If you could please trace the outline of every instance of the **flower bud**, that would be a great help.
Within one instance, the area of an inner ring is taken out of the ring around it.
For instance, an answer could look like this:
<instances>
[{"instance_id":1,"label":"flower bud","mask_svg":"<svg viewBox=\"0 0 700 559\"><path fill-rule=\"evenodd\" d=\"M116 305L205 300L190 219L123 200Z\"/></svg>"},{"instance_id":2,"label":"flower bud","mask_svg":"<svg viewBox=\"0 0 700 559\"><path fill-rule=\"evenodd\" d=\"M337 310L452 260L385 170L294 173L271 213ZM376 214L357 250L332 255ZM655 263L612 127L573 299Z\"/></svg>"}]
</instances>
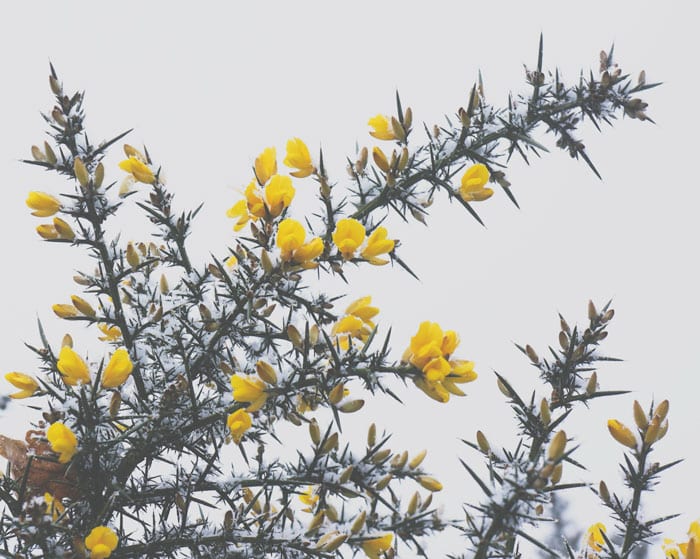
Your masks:
<instances>
[{"instance_id":1,"label":"flower bud","mask_svg":"<svg viewBox=\"0 0 700 559\"><path fill-rule=\"evenodd\" d=\"M127 243L126 255L126 259L129 265L133 268L137 267L140 263L140 259L139 255L134 246L132 242Z\"/></svg>"},{"instance_id":2,"label":"flower bud","mask_svg":"<svg viewBox=\"0 0 700 559\"><path fill-rule=\"evenodd\" d=\"M668 400L663 400L657 407L654 412L654 416L658 416L660 423L665 419L668 413L670 405Z\"/></svg>"},{"instance_id":3,"label":"flower bud","mask_svg":"<svg viewBox=\"0 0 700 559\"><path fill-rule=\"evenodd\" d=\"M637 426L640 430L645 431L649 425L647 417L641 406L637 400L635 400L633 406L633 413L635 422Z\"/></svg>"},{"instance_id":4,"label":"flower bud","mask_svg":"<svg viewBox=\"0 0 700 559\"><path fill-rule=\"evenodd\" d=\"M588 319L592 321L598 317L598 313L594 303L590 300L589 299L587 311L588 313Z\"/></svg>"},{"instance_id":5,"label":"flower bud","mask_svg":"<svg viewBox=\"0 0 700 559\"><path fill-rule=\"evenodd\" d=\"M408 131L411 128L413 115L412 114L412 109L409 107L407 107L404 113L404 120L403 124L404 128Z\"/></svg>"},{"instance_id":6,"label":"flower bud","mask_svg":"<svg viewBox=\"0 0 700 559\"><path fill-rule=\"evenodd\" d=\"M121 405L122 399L121 395L118 391L114 391L112 395L109 406L109 413L111 418L116 417L119 411Z\"/></svg>"},{"instance_id":7,"label":"flower bud","mask_svg":"<svg viewBox=\"0 0 700 559\"><path fill-rule=\"evenodd\" d=\"M601 480L599 484L599 489L598 493L603 502L607 504L610 503L611 498L609 490L605 482Z\"/></svg>"},{"instance_id":8,"label":"flower bud","mask_svg":"<svg viewBox=\"0 0 700 559\"><path fill-rule=\"evenodd\" d=\"M382 449L373 454L371 458L371 462L376 464L384 462L389 457L391 453L391 449Z\"/></svg>"},{"instance_id":9,"label":"flower bud","mask_svg":"<svg viewBox=\"0 0 700 559\"><path fill-rule=\"evenodd\" d=\"M256 364L256 370L260 378L265 382L271 385L276 385L278 381L277 374L273 367L269 364L263 360L259 360Z\"/></svg>"},{"instance_id":10,"label":"flower bud","mask_svg":"<svg viewBox=\"0 0 700 559\"><path fill-rule=\"evenodd\" d=\"M597 380L597 372L594 371L591 375L587 383L586 388L586 394L590 396L594 394L597 390L598 385Z\"/></svg>"},{"instance_id":11,"label":"flower bud","mask_svg":"<svg viewBox=\"0 0 700 559\"><path fill-rule=\"evenodd\" d=\"M388 173L390 170L390 165L388 160L386 156L380 148L375 146L372 151L373 159L378 168L384 172L384 173Z\"/></svg>"},{"instance_id":12,"label":"flower bud","mask_svg":"<svg viewBox=\"0 0 700 559\"><path fill-rule=\"evenodd\" d=\"M405 451L400 454L395 455L391 462L391 466L395 469L399 470L403 469L406 464L408 460L408 453L409 452Z\"/></svg>"},{"instance_id":13,"label":"flower bud","mask_svg":"<svg viewBox=\"0 0 700 559\"><path fill-rule=\"evenodd\" d=\"M352 534L356 534L360 532L363 528L365 523L366 515L366 511L361 511L360 513L353 522L350 530Z\"/></svg>"},{"instance_id":14,"label":"flower bud","mask_svg":"<svg viewBox=\"0 0 700 559\"><path fill-rule=\"evenodd\" d=\"M316 513L309 524L305 533L308 535L318 530L322 524L325 517L325 510L322 510Z\"/></svg>"},{"instance_id":15,"label":"flower bud","mask_svg":"<svg viewBox=\"0 0 700 559\"><path fill-rule=\"evenodd\" d=\"M390 473L381 478L375 485L376 492L377 491L381 491L387 487L390 482L393 478L393 474Z\"/></svg>"},{"instance_id":16,"label":"flower bud","mask_svg":"<svg viewBox=\"0 0 700 559\"><path fill-rule=\"evenodd\" d=\"M396 139L404 143L406 139L406 132L401 124L397 118L392 116L391 119L391 128Z\"/></svg>"},{"instance_id":17,"label":"flower bud","mask_svg":"<svg viewBox=\"0 0 700 559\"><path fill-rule=\"evenodd\" d=\"M267 250L263 249L261 255L260 261L263 269L266 274L270 274L274 268L272 261L269 254Z\"/></svg>"},{"instance_id":18,"label":"flower bud","mask_svg":"<svg viewBox=\"0 0 700 559\"><path fill-rule=\"evenodd\" d=\"M96 317L96 312L94 309L87 301L76 295L72 295L71 298L74 307L81 313L86 316L92 317Z\"/></svg>"},{"instance_id":19,"label":"flower bud","mask_svg":"<svg viewBox=\"0 0 700 559\"><path fill-rule=\"evenodd\" d=\"M411 460L408 464L409 468L412 470L418 468L425 458L427 454L427 449L426 451L425 449L420 452L414 457Z\"/></svg>"},{"instance_id":20,"label":"flower bud","mask_svg":"<svg viewBox=\"0 0 700 559\"><path fill-rule=\"evenodd\" d=\"M533 348L528 344L525 348L526 354L533 364L537 365L540 361L539 357Z\"/></svg>"},{"instance_id":21,"label":"flower bud","mask_svg":"<svg viewBox=\"0 0 700 559\"><path fill-rule=\"evenodd\" d=\"M443 486L438 480L433 477L429 476L419 476L418 481L423 488L432 492L437 492L442 490Z\"/></svg>"},{"instance_id":22,"label":"flower bud","mask_svg":"<svg viewBox=\"0 0 700 559\"><path fill-rule=\"evenodd\" d=\"M75 176L82 187L87 187L89 183L89 174L86 167L80 158L76 157L74 160L73 168Z\"/></svg>"},{"instance_id":23,"label":"flower bud","mask_svg":"<svg viewBox=\"0 0 700 559\"><path fill-rule=\"evenodd\" d=\"M53 219L53 227L57 234L59 238L67 240L73 240L75 237L75 233L69 224L65 221L60 218L55 216Z\"/></svg>"},{"instance_id":24,"label":"flower bud","mask_svg":"<svg viewBox=\"0 0 700 559\"><path fill-rule=\"evenodd\" d=\"M376 443L376 426L373 422L368 429L367 442L368 447L373 447Z\"/></svg>"},{"instance_id":25,"label":"flower bud","mask_svg":"<svg viewBox=\"0 0 700 559\"><path fill-rule=\"evenodd\" d=\"M354 413L360 410L364 405L364 400L359 399L357 400L351 400L339 406L338 405L338 410L344 413Z\"/></svg>"},{"instance_id":26,"label":"flower bud","mask_svg":"<svg viewBox=\"0 0 700 559\"><path fill-rule=\"evenodd\" d=\"M553 437L548 450L548 459L551 461L556 461L560 459L564 452L567 442L566 434L564 430L560 430Z\"/></svg>"},{"instance_id":27,"label":"flower bud","mask_svg":"<svg viewBox=\"0 0 700 559\"><path fill-rule=\"evenodd\" d=\"M67 333L63 336L61 343L61 347L67 346L68 347L73 348L73 340L71 335Z\"/></svg>"},{"instance_id":28,"label":"flower bud","mask_svg":"<svg viewBox=\"0 0 700 559\"><path fill-rule=\"evenodd\" d=\"M547 399L543 398L540 405L540 417L542 422L544 426L548 426L551 421L551 414L549 405Z\"/></svg>"},{"instance_id":29,"label":"flower bud","mask_svg":"<svg viewBox=\"0 0 700 559\"><path fill-rule=\"evenodd\" d=\"M288 324L287 329L286 328L288 338L294 347L298 349L303 349L304 345L304 341L302 336L298 329L292 324Z\"/></svg>"},{"instance_id":30,"label":"flower bud","mask_svg":"<svg viewBox=\"0 0 700 559\"><path fill-rule=\"evenodd\" d=\"M609 431L614 439L621 444L635 450L637 447L637 441L631 430L619 421L614 419L609 419L607 424Z\"/></svg>"},{"instance_id":31,"label":"flower bud","mask_svg":"<svg viewBox=\"0 0 700 559\"><path fill-rule=\"evenodd\" d=\"M657 439L658 434L660 429L660 422L658 421L658 417L655 416L649 424L644 435L644 442L646 445L650 445L654 443Z\"/></svg>"},{"instance_id":32,"label":"flower bud","mask_svg":"<svg viewBox=\"0 0 700 559\"><path fill-rule=\"evenodd\" d=\"M320 429L318 424L316 420L312 419L309 423L309 433L312 440L315 446L319 445L321 438Z\"/></svg>"},{"instance_id":33,"label":"flower bud","mask_svg":"<svg viewBox=\"0 0 700 559\"><path fill-rule=\"evenodd\" d=\"M408 504L407 509L407 514L410 516L414 515L417 509L420 504L420 496L418 492L414 492Z\"/></svg>"},{"instance_id":34,"label":"flower bud","mask_svg":"<svg viewBox=\"0 0 700 559\"><path fill-rule=\"evenodd\" d=\"M550 481L554 485L558 484L561 479L563 471L563 463L560 462L555 466L551 475Z\"/></svg>"},{"instance_id":35,"label":"flower bud","mask_svg":"<svg viewBox=\"0 0 700 559\"><path fill-rule=\"evenodd\" d=\"M334 431L328 438L323 445L321 451L322 454L328 453L335 449L337 449L339 444L339 440L338 433Z\"/></svg>"},{"instance_id":36,"label":"flower bud","mask_svg":"<svg viewBox=\"0 0 700 559\"><path fill-rule=\"evenodd\" d=\"M485 436L482 431L478 430L476 436L477 443L481 451L486 454L490 452L490 444Z\"/></svg>"},{"instance_id":37,"label":"flower bud","mask_svg":"<svg viewBox=\"0 0 700 559\"><path fill-rule=\"evenodd\" d=\"M331 389L328 394L328 398L331 404L335 405L339 403L343 399L344 395L344 383L341 382Z\"/></svg>"},{"instance_id":38,"label":"flower bud","mask_svg":"<svg viewBox=\"0 0 700 559\"><path fill-rule=\"evenodd\" d=\"M354 466L350 465L340 474L339 479L339 483L343 484L347 483L351 478L354 470Z\"/></svg>"}]
</instances>

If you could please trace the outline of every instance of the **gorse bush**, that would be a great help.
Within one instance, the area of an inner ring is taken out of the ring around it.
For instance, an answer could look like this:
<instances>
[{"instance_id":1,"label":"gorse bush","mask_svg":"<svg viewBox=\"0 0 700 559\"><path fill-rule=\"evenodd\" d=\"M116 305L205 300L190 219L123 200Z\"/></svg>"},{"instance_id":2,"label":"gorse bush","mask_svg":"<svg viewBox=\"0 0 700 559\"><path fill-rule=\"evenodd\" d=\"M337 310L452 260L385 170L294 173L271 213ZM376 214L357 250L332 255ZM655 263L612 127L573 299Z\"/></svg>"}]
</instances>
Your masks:
<instances>
[{"instance_id":1,"label":"gorse bush","mask_svg":"<svg viewBox=\"0 0 700 559\"><path fill-rule=\"evenodd\" d=\"M566 483L566 469L582 467L574 456L576 444L563 428L572 411L593 399L625 392L599 389L596 370L608 357L599 349L614 313L609 306L588 305L588 322L579 328L562 319L557 345L543 358L529 345L519 348L537 370L543 386L524 397L500 374L496 379L515 416L518 441L513 449L499 448L481 432L469 433L461 465L482 496L465 504L463 518L445 518L434 503L443 486L424 466L425 451L389 449L389 434L373 424L360 440L342 429L344 414L362 413L366 398L398 398L396 387L404 383L449 406L477 376L474 363L460 351L458 334L433 322L416 323L412 339L393 341L369 294L347 305L337 303L342 294L325 292L323 278L344 277L349 267L397 265L413 274L391 229L391 216L427 223L431 202L441 195L459 204L480 223L477 207L499 192L518 205L505 171L511 155L540 156L548 150L532 136L538 128L555 137L556 145L597 172L578 136L583 121L611 124L620 116L649 121L640 93L656 85L628 78L613 61L613 51L601 53L600 70L569 84L558 74L543 71L541 41L537 65L526 71L527 94L512 95L504 109L487 103L480 80L463 106L441 126L418 126L397 94L395 114L369 118L371 143L348 159L349 180L336 179L299 137L287 141L284 158L269 146L254 160L252 179L227 213L237 233L228 251L199 264L188 255L187 242L198 209L178 214L157 160L148 150L122 145L126 156L116 169L101 162L127 133L93 146L86 130L82 93L68 94L52 66L49 81L56 103L45 116L49 140L32 148L30 163L69 180L67 191L30 192L26 203L40 220L36 232L55 250L85 251L95 266L73 276L80 290L52 308L59 318L94 331L95 345L79 348L68 334L54 347L39 326L40 342L31 347L40 362L33 374L10 372L5 378L18 389L10 398L26 400L39 413L23 441L0 436L0 452L8 461L8 474L0 479L2 556L9 557L387 557L431 554L431 537L450 526L465 536L453 557L519 557L523 541L558 556L533 535L532 526L550 519L552 492L583 487L584 483ZM652 453L668 428L668 401L642 405L635 401L629 417L609 420L610 434L625 447L621 458L627 487L614 491L603 482L593 488L610 511L612 522L592 525L582 542L562 543L564 557L628 557L652 539L662 518L641 517L640 498L673 463L652 462ZM152 237L127 242L119 235L124 206L136 207L153 226ZM700 557L700 529L694 524L694 538L684 544L665 543L670 557ZM284 452L279 435L284 428L309 433L294 453ZM294 206L296 189L316 189L319 203L311 213Z\"/></svg>"}]
</instances>

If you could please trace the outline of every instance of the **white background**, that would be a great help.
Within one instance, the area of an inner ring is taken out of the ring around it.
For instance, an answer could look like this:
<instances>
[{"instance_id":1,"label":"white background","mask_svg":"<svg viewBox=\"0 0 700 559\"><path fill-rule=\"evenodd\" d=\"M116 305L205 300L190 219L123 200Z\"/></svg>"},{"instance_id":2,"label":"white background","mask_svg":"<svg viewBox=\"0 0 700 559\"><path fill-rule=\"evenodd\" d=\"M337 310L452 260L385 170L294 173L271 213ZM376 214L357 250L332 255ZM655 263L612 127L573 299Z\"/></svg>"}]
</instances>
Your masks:
<instances>
[{"instance_id":1,"label":"white background","mask_svg":"<svg viewBox=\"0 0 700 559\"><path fill-rule=\"evenodd\" d=\"M355 142L372 146L365 121L372 115L393 112L395 89L413 109L420 140L420 122L434 124L467 104L467 94L481 68L489 102L505 104L508 90L524 91L524 65L534 66L539 32L545 33L545 67L559 66L567 80L575 80L580 69L597 71L599 51L614 42L618 62L633 76L645 68L648 82L663 81L665 85L644 95L656 125L625 119L601 135L587 127L583 140L604 181L545 141L554 151L528 167L515 159L508 173L522 210L515 209L501 192L479 206L485 229L456 206L436 203L428 228L389 223L391 235L402 240L401 253L422 280L418 283L397 268L362 269L349 274L351 296L373 295L382 326L392 326L395 349L401 352L421 320L434 320L461 333L460 356L475 360L481 379L467 387L471 396L439 405L412 388L399 388L405 406L385 400L370 406L358 423L364 429L370 418L394 433L393 448L431 449L426 463L449 488L440 496L448 512L456 514L460 502L478 495L456 459L478 460L459 441L482 428L495 446L513 441L513 416L495 387L492 371L497 370L527 393L538 386L534 372L512 343L530 343L543 355L547 344L556 344L559 311L573 322L583 322L589 297L600 305L612 298L617 313L603 351L626 360L599 370L601 389L631 388L633 395L596 403L575 417L567 431L582 445L577 457L589 466L589 472L565 471L564 481L607 479L610 488L621 491L618 465L622 448L607 435L608 416L632 424L631 400L671 399L670 432L658 448L657 460L688 459L665 477L644 512L651 516L681 511L683 517L667 524L667 535L680 538L700 510L698 430L698 322L697 210L700 198L694 166L698 144L696 19L679 3L452 2L270 2L224 7L224 3L125 2L33 2L2 8L0 23L0 107L1 239L3 254L0 370L31 372L35 362L22 342L37 342L36 317L41 317L55 344L67 330L49 308L77 291L70 277L85 261L65 247L41 243L24 201L29 190L66 191L66 184L17 160L30 157L30 145L43 143L44 124L38 111L49 109L48 62L52 60L68 90L86 89L89 134L94 143L133 126L128 142L146 146L164 171L182 209L206 202L191 242L196 258L220 252L233 240L232 223L223 214L250 179L252 160L264 147L276 145L281 156L288 137L301 136L315 153L322 144L332 178L346 185L345 156L354 154ZM603 518L589 491L579 490L572 516L581 529ZM31 415L19 403L4 412L1 431L20 435ZM461 550L452 538L435 543L434 556ZM108 180L120 180L117 152L109 158ZM75 338L94 345L94 334L71 328ZM140 232L133 224L124 223L125 239ZM315 188L310 181L297 181L298 191ZM346 433L363 445L360 429Z\"/></svg>"}]
</instances>

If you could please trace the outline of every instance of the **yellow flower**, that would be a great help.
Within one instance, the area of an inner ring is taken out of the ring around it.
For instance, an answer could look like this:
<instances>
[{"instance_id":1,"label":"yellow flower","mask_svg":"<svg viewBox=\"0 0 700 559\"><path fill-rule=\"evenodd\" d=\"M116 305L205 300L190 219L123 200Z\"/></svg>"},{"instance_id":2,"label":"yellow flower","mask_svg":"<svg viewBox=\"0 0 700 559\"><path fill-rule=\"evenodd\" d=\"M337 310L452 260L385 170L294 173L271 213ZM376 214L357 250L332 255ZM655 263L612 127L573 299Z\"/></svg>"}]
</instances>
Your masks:
<instances>
[{"instance_id":1,"label":"yellow flower","mask_svg":"<svg viewBox=\"0 0 700 559\"><path fill-rule=\"evenodd\" d=\"M338 221L332 236L333 241L345 259L349 259L353 257L355 252L364 241L366 235L364 226L358 220L351 218L345 218Z\"/></svg>"},{"instance_id":2,"label":"yellow flower","mask_svg":"<svg viewBox=\"0 0 700 559\"><path fill-rule=\"evenodd\" d=\"M250 219L247 202L244 198L243 200L240 200L226 212L227 217L232 218L238 218L238 220L234 226L234 231L240 231Z\"/></svg>"},{"instance_id":3,"label":"yellow flower","mask_svg":"<svg viewBox=\"0 0 700 559\"><path fill-rule=\"evenodd\" d=\"M637 439L631 430L618 420L614 419L609 419L607 425L611 434L616 441L632 449L636 449L637 445Z\"/></svg>"},{"instance_id":4,"label":"yellow flower","mask_svg":"<svg viewBox=\"0 0 700 559\"><path fill-rule=\"evenodd\" d=\"M52 516L52 522L56 522L59 517L65 512L65 508L59 499L54 498L50 493L46 492L44 495L44 500L46 504L46 513Z\"/></svg>"},{"instance_id":5,"label":"yellow flower","mask_svg":"<svg viewBox=\"0 0 700 559\"><path fill-rule=\"evenodd\" d=\"M361 338L368 336L369 332L366 330L365 323L358 317L351 315L346 315L333 325L332 332L333 335L342 334L349 334L354 337Z\"/></svg>"},{"instance_id":6,"label":"yellow flower","mask_svg":"<svg viewBox=\"0 0 700 559\"><path fill-rule=\"evenodd\" d=\"M60 351L58 360L56 365L65 383L71 386L75 386L80 382L87 384L90 382L90 378L88 366L82 358L69 346L63 346Z\"/></svg>"},{"instance_id":7,"label":"yellow flower","mask_svg":"<svg viewBox=\"0 0 700 559\"><path fill-rule=\"evenodd\" d=\"M671 539L665 538L663 541L662 548L664 552L667 559L679 559L680 555L679 547L677 543Z\"/></svg>"},{"instance_id":8,"label":"yellow flower","mask_svg":"<svg viewBox=\"0 0 700 559\"><path fill-rule=\"evenodd\" d=\"M32 215L39 217L49 217L60 211L61 205L58 199L51 195L43 192L30 191L26 200L26 203L29 208L33 210Z\"/></svg>"},{"instance_id":9,"label":"yellow flower","mask_svg":"<svg viewBox=\"0 0 700 559\"><path fill-rule=\"evenodd\" d=\"M75 233L70 225L66 222L58 217L53 217L53 226L58 235L61 239L72 240L75 238Z\"/></svg>"},{"instance_id":10,"label":"yellow flower","mask_svg":"<svg viewBox=\"0 0 700 559\"><path fill-rule=\"evenodd\" d=\"M309 486L307 490L303 493L299 495L299 500L307 507L301 510L305 512L311 513L314 509L319 500L319 496L315 493L314 486Z\"/></svg>"},{"instance_id":11,"label":"yellow flower","mask_svg":"<svg viewBox=\"0 0 700 559\"><path fill-rule=\"evenodd\" d=\"M230 380L233 390L233 397L235 401L249 404L246 410L252 412L259 410L264 404L267 398L267 394L265 391L265 385L262 380L253 376L234 374Z\"/></svg>"},{"instance_id":12,"label":"yellow flower","mask_svg":"<svg viewBox=\"0 0 700 559\"><path fill-rule=\"evenodd\" d=\"M586 546L596 554L602 550L605 543L604 538L602 534L608 532L604 524L599 522L594 524L588 528L585 538L586 540Z\"/></svg>"},{"instance_id":13,"label":"yellow flower","mask_svg":"<svg viewBox=\"0 0 700 559\"><path fill-rule=\"evenodd\" d=\"M450 394L443 385L441 382L428 382L424 377L420 376L421 377L414 377L413 381L415 385L429 397L441 403L449 402Z\"/></svg>"},{"instance_id":14,"label":"yellow flower","mask_svg":"<svg viewBox=\"0 0 700 559\"><path fill-rule=\"evenodd\" d=\"M449 377L452 382L457 383L464 383L471 382L477 378L477 374L474 370L474 362L465 360L450 360L451 371Z\"/></svg>"},{"instance_id":15,"label":"yellow flower","mask_svg":"<svg viewBox=\"0 0 700 559\"><path fill-rule=\"evenodd\" d=\"M289 139L286 145L286 156L283 162L287 167L297 169L289 174L298 178L304 178L312 174L316 170L311 160L308 148L302 140L298 138Z\"/></svg>"},{"instance_id":16,"label":"yellow flower","mask_svg":"<svg viewBox=\"0 0 700 559\"><path fill-rule=\"evenodd\" d=\"M227 419L227 425L232 435L232 437L236 444L240 444L243 436L247 430L251 428L252 424L252 418L245 410L239 409L229 415Z\"/></svg>"},{"instance_id":17,"label":"yellow flower","mask_svg":"<svg viewBox=\"0 0 700 559\"><path fill-rule=\"evenodd\" d=\"M377 255L389 253L394 249L395 241L386 238L388 234L385 227L379 226L372 232L367 241L366 247L362 250L361 255L364 259L375 265L382 265L388 263L388 260L379 258Z\"/></svg>"},{"instance_id":18,"label":"yellow flower","mask_svg":"<svg viewBox=\"0 0 700 559\"><path fill-rule=\"evenodd\" d=\"M265 195L266 203L269 214L273 217L279 216L285 208L289 206L295 194L295 190L289 177L282 175L273 175L265 189Z\"/></svg>"},{"instance_id":19,"label":"yellow flower","mask_svg":"<svg viewBox=\"0 0 700 559\"><path fill-rule=\"evenodd\" d=\"M98 340L111 342L118 341L122 336L120 328L117 326L111 326L107 324L103 323L98 323L98 327L100 331L105 335L101 336L98 336Z\"/></svg>"},{"instance_id":20,"label":"yellow flower","mask_svg":"<svg viewBox=\"0 0 700 559\"><path fill-rule=\"evenodd\" d=\"M57 316L61 318L68 318L75 317L79 315L78 309L74 306L69 304L53 304L52 309Z\"/></svg>"},{"instance_id":21,"label":"yellow flower","mask_svg":"<svg viewBox=\"0 0 700 559\"><path fill-rule=\"evenodd\" d=\"M117 534L111 528L104 526L97 526L91 530L90 534L85 539L85 546L90 552L90 559L104 559L108 558L118 545L119 541Z\"/></svg>"},{"instance_id":22,"label":"yellow flower","mask_svg":"<svg viewBox=\"0 0 700 559\"><path fill-rule=\"evenodd\" d=\"M324 248L323 241L318 237L313 238L309 243L304 244L306 233L301 223L296 220L290 218L286 218L279 224L276 240L276 244L281 250L281 258L285 261L293 261L302 264L309 262L322 254Z\"/></svg>"},{"instance_id":23,"label":"yellow flower","mask_svg":"<svg viewBox=\"0 0 700 559\"><path fill-rule=\"evenodd\" d=\"M69 462L77 451L77 439L72 430L61 422L55 422L47 430L46 435L53 451L59 455L58 459L60 463L65 463Z\"/></svg>"},{"instance_id":24,"label":"yellow flower","mask_svg":"<svg viewBox=\"0 0 700 559\"><path fill-rule=\"evenodd\" d=\"M700 521L693 521L690 525L688 532L689 540L679 544L668 538L664 539L662 547L665 553L666 559L680 559L681 555L685 559L696 559L700 558Z\"/></svg>"},{"instance_id":25,"label":"yellow flower","mask_svg":"<svg viewBox=\"0 0 700 559\"><path fill-rule=\"evenodd\" d=\"M5 379L16 388L20 389L20 391L10 395L11 398L17 399L21 399L29 397L33 395L39 387L38 382L33 378L23 373L17 372L10 372L5 375Z\"/></svg>"},{"instance_id":26,"label":"yellow flower","mask_svg":"<svg viewBox=\"0 0 700 559\"><path fill-rule=\"evenodd\" d=\"M370 306L371 300L371 296L366 296L352 302L346 309L345 312L350 315L360 318L363 322L372 328L374 328L374 324L370 321L379 313L378 307Z\"/></svg>"},{"instance_id":27,"label":"yellow flower","mask_svg":"<svg viewBox=\"0 0 700 559\"><path fill-rule=\"evenodd\" d=\"M438 324L429 321L425 321L420 324L418 332L411 338L410 345L410 351L412 355L409 362L421 369L431 360L442 355L442 344L444 335L442 330Z\"/></svg>"},{"instance_id":28,"label":"yellow flower","mask_svg":"<svg viewBox=\"0 0 700 559\"><path fill-rule=\"evenodd\" d=\"M265 204L261 193L254 179L249 183L244 192L246 205L252 219L262 218L266 216Z\"/></svg>"},{"instance_id":29,"label":"yellow flower","mask_svg":"<svg viewBox=\"0 0 700 559\"><path fill-rule=\"evenodd\" d=\"M379 559L381 554L387 551L391 547L393 539L393 535L391 532L380 537L369 539L362 542L362 548L369 559Z\"/></svg>"},{"instance_id":30,"label":"yellow flower","mask_svg":"<svg viewBox=\"0 0 700 559\"><path fill-rule=\"evenodd\" d=\"M389 118L386 115L378 114L368 120L368 125L374 129L370 131L370 135L381 140L393 140L397 139L393 131Z\"/></svg>"},{"instance_id":31,"label":"yellow flower","mask_svg":"<svg viewBox=\"0 0 700 559\"><path fill-rule=\"evenodd\" d=\"M106 388L115 388L121 386L127 379L133 370L133 364L126 348L118 348L112 355L102 374L102 386Z\"/></svg>"},{"instance_id":32,"label":"yellow flower","mask_svg":"<svg viewBox=\"0 0 700 559\"><path fill-rule=\"evenodd\" d=\"M153 184L155 181L155 176L154 174L144 161L141 160L137 157L132 155L119 163L119 168L133 176L136 181L147 184Z\"/></svg>"},{"instance_id":33,"label":"yellow flower","mask_svg":"<svg viewBox=\"0 0 700 559\"><path fill-rule=\"evenodd\" d=\"M484 186L488 183L490 175L488 168L484 165L479 163L472 166L466 171L461 180L461 185L459 189L460 195L465 202L480 201L486 200L493 195L493 189Z\"/></svg>"},{"instance_id":34,"label":"yellow flower","mask_svg":"<svg viewBox=\"0 0 700 559\"><path fill-rule=\"evenodd\" d=\"M430 360L422 369L427 381L432 382L438 382L443 380L451 371L451 367L448 361L442 357L437 357Z\"/></svg>"},{"instance_id":35,"label":"yellow flower","mask_svg":"<svg viewBox=\"0 0 700 559\"><path fill-rule=\"evenodd\" d=\"M254 171L258 182L261 186L266 184L271 177L277 173L276 150L274 147L269 147L264 149L262 153L256 158L254 165Z\"/></svg>"}]
</instances>

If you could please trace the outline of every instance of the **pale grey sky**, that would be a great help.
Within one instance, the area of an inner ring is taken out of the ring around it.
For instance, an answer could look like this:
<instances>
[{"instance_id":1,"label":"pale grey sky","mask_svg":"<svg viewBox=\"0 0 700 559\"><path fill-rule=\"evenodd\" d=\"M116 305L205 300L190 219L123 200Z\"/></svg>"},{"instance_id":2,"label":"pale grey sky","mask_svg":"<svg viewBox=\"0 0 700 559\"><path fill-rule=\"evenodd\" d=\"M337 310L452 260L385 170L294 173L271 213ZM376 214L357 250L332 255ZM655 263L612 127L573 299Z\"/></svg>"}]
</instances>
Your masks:
<instances>
[{"instance_id":1,"label":"pale grey sky","mask_svg":"<svg viewBox=\"0 0 700 559\"><path fill-rule=\"evenodd\" d=\"M134 126L128 142L147 145L154 160L161 164L182 208L206 202L191 242L196 255L220 252L234 237L225 214L249 179L252 160L265 146L276 145L280 154L288 137L299 136L315 151L321 143L333 179L345 182L344 157L354 152L355 141L370 145L366 123L373 114L392 112L396 88L419 122L434 123L467 103L467 93L481 68L489 101L504 104L508 89L523 90L523 64L534 66L539 32L545 33L545 67L559 65L566 79L575 80L579 68L596 70L599 51L614 42L618 62L633 75L645 68L648 81L666 83L644 95L656 125L625 119L601 135L589 129L583 140L603 177L601 182L581 163L555 151L528 167L515 160L508 174L522 209L517 211L500 192L479 207L486 229L454 205L436 204L428 228L389 223L390 232L402 240L402 254L421 278L419 283L397 269L371 269L350 276L353 297L371 293L381 310L380 323L393 326L395 349L401 352L421 320L434 320L461 333L460 354L476 361L481 380L468 386L469 397L440 406L413 390L403 390L404 408L385 401L369 408L378 423L395 433L396 447L431 448L428 463L452 490L440 496L449 510L458 494L477 494L457 467L457 455L476 460L456 440L483 429L494 444L511 440L511 413L497 391L491 371L497 370L525 390L537 386L533 371L512 344L529 343L544 353L547 344L556 344L559 311L572 322L583 322L589 297L601 305L612 297L617 314L604 349L625 361L598 372L602 389L630 388L634 395L598 403L574 419L580 460L590 465L590 478L570 471L568 481L604 479L621 491L617 465L622 448L607 435L608 416L632 423L632 400L671 399L670 430L655 459L688 458L665 479L647 508L651 516L681 511L681 519L668 523L668 535L681 538L691 520L700 516L698 428L700 276L695 249L700 227L697 212L700 201L694 167L697 144L697 21L685 4L641 2L490 2L327 2L203 3L145 2L50 2L42 0L1 8L0 31L3 125L0 129L3 217L0 228L5 264L0 280L3 300L1 369L31 372L35 361L22 344L37 340L36 317L41 317L55 343L67 329L49 309L76 292L71 275L81 264L71 250L40 243L24 201L29 190L60 191L58 179L17 162L43 140L44 123L38 112L49 107L48 63L51 59L68 89L86 89L87 122L94 142ZM594 501L583 489L576 499L582 529L598 519ZM3 431L24 432L22 405L13 405L3 417ZM120 178L117 153L109 159L111 179Z\"/></svg>"}]
</instances>

